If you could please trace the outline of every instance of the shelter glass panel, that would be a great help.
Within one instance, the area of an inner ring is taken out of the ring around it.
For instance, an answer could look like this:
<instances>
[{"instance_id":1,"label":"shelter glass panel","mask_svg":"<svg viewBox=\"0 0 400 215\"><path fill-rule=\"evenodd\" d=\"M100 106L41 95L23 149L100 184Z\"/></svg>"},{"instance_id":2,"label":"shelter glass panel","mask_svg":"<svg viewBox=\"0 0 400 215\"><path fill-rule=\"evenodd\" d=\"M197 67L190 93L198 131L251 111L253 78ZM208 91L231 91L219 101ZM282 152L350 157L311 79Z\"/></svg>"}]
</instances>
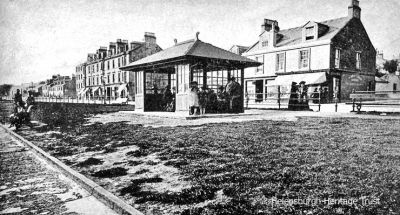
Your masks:
<instances>
[{"instance_id":1,"label":"shelter glass panel","mask_svg":"<svg viewBox=\"0 0 400 215\"><path fill-rule=\"evenodd\" d=\"M166 73L148 72L150 73L146 73L146 94L157 94L161 93L161 90L165 88L168 84L168 74Z\"/></svg>"}]
</instances>

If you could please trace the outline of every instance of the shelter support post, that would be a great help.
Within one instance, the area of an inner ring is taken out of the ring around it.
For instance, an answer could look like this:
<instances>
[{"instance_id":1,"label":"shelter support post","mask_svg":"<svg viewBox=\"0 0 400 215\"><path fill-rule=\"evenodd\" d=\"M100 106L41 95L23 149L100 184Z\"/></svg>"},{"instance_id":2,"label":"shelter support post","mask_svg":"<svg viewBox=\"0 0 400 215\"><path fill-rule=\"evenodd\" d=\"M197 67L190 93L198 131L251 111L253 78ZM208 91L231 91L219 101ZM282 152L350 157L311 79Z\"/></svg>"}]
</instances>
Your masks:
<instances>
[{"instance_id":1,"label":"shelter support post","mask_svg":"<svg viewBox=\"0 0 400 215\"><path fill-rule=\"evenodd\" d=\"M241 78L240 82L242 89L241 103L239 104L242 104L241 108L241 112L244 112L244 95L245 91L244 78L244 68L241 68Z\"/></svg>"}]
</instances>

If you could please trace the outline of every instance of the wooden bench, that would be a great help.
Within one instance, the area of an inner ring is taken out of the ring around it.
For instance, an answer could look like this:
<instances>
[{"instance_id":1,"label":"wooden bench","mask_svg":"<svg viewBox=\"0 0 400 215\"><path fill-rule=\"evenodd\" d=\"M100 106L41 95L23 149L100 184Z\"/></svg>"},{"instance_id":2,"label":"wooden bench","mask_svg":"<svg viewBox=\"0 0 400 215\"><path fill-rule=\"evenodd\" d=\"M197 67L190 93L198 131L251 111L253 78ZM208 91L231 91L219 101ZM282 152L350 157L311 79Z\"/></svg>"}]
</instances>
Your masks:
<instances>
[{"instance_id":1,"label":"wooden bench","mask_svg":"<svg viewBox=\"0 0 400 215\"><path fill-rule=\"evenodd\" d=\"M353 106L353 108L352 113L353 111L354 113L356 108L358 113L361 112L361 108L366 105L369 106L400 106L400 102L398 103L387 103L371 102L382 99L380 100L385 100L385 95L387 95L387 93L395 93L398 91L360 91L350 94L350 99L352 99L352 103L345 103Z\"/></svg>"}]
</instances>

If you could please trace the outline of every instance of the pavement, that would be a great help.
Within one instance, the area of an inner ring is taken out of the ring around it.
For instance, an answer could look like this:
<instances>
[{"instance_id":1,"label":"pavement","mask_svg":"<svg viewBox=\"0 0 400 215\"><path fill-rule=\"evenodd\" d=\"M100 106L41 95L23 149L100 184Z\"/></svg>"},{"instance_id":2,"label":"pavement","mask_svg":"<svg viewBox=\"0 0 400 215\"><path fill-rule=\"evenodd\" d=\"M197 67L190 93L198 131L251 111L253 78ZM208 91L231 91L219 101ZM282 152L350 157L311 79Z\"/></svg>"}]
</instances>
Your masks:
<instances>
[{"instance_id":1,"label":"pavement","mask_svg":"<svg viewBox=\"0 0 400 215\"><path fill-rule=\"evenodd\" d=\"M170 112L147 112L125 111L103 114L98 114L90 118L88 124L94 123L125 122L129 124L141 124L146 127L148 126L155 127L184 126L197 126L212 123L229 123L260 120L285 121L296 121L302 117L313 117L336 118L351 118L374 119L391 119L400 120L400 115L383 114L381 115L351 113L349 110L345 112L319 111L321 112L313 111L298 111L276 110L270 110L250 109L241 114L205 114L205 117L201 117L193 120L187 120L187 114L178 112L174 113Z\"/></svg>"},{"instance_id":2,"label":"pavement","mask_svg":"<svg viewBox=\"0 0 400 215\"><path fill-rule=\"evenodd\" d=\"M112 215L117 214L98 200L77 184L47 163L30 149L14 138L3 129L0 129L0 214L56 214L73 215L77 214L90 215Z\"/></svg>"}]
</instances>

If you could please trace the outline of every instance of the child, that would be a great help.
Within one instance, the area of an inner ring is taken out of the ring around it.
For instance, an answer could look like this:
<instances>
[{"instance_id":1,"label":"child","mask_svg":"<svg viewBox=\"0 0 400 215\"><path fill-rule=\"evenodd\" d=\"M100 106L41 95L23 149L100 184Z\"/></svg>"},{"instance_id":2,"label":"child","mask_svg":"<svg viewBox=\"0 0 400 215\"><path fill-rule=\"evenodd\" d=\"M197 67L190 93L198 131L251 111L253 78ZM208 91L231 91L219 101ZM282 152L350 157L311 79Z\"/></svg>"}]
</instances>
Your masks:
<instances>
[{"instance_id":1,"label":"child","mask_svg":"<svg viewBox=\"0 0 400 215\"><path fill-rule=\"evenodd\" d=\"M205 110L207 105L207 95L208 97L207 89L204 87L202 87L199 93L199 100L200 110L200 114L205 114Z\"/></svg>"},{"instance_id":2,"label":"child","mask_svg":"<svg viewBox=\"0 0 400 215\"><path fill-rule=\"evenodd\" d=\"M198 91L197 82L191 82L191 88L189 94L189 104L190 110L189 115L193 115L194 114L198 115L199 113L199 98Z\"/></svg>"}]
</instances>

